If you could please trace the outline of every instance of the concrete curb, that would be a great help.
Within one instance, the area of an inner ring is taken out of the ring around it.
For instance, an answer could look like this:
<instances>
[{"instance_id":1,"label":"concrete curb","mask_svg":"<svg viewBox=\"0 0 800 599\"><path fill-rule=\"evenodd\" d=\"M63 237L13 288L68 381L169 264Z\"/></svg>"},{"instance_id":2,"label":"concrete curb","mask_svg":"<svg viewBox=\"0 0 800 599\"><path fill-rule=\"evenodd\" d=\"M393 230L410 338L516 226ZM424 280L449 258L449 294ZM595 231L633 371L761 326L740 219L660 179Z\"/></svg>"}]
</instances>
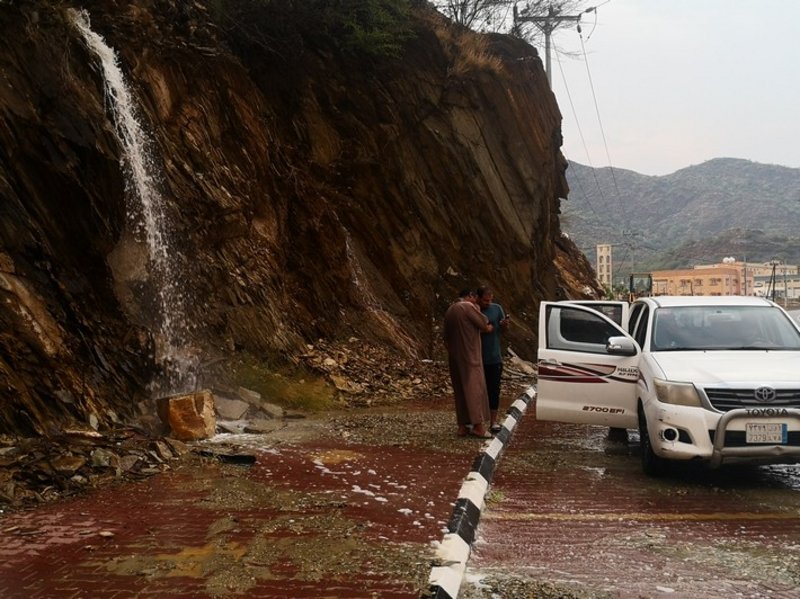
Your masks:
<instances>
[{"instance_id":1,"label":"concrete curb","mask_svg":"<svg viewBox=\"0 0 800 599\"><path fill-rule=\"evenodd\" d=\"M456 599L464 576L473 541L474 542L481 512L484 506L484 499L492 479L495 467L517 424L536 395L536 388L531 385L509 408L501 430L491 441L487 441L473 463L472 468L463 483L444 537L437 550L429 578L429 588L420 596L425 599Z\"/></svg>"}]
</instances>

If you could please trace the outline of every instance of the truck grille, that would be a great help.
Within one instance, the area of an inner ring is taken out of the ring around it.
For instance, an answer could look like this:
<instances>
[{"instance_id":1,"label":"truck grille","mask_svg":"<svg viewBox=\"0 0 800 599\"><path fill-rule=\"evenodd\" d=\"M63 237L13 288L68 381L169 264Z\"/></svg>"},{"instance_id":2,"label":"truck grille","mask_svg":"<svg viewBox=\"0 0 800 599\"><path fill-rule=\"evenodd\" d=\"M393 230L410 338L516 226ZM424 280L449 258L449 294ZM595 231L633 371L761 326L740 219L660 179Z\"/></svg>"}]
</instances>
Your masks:
<instances>
[{"instance_id":1,"label":"truck grille","mask_svg":"<svg viewBox=\"0 0 800 599\"><path fill-rule=\"evenodd\" d=\"M734 389L730 388L705 388L705 392L712 406L717 410L724 412L740 408L764 408L768 407L781 408L800 407L800 389L776 389L776 397L773 401L767 402L758 401L755 397L755 388Z\"/></svg>"}]
</instances>

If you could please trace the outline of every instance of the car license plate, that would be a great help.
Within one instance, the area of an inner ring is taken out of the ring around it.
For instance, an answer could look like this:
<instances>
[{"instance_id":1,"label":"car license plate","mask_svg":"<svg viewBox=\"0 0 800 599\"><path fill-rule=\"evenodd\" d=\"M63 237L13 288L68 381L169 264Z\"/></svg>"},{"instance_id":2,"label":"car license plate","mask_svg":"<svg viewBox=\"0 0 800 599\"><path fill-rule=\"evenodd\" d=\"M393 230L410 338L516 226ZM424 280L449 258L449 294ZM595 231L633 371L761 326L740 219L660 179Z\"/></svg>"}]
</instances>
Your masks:
<instances>
[{"instance_id":1,"label":"car license plate","mask_svg":"<svg viewBox=\"0 0 800 599\"><path fill-rule=\"evenodd\" d=\"M751 444L765 443L784 444L788 443L788 431L786 423L746 423L746 443Z\"/></svg>"}]
</instances>

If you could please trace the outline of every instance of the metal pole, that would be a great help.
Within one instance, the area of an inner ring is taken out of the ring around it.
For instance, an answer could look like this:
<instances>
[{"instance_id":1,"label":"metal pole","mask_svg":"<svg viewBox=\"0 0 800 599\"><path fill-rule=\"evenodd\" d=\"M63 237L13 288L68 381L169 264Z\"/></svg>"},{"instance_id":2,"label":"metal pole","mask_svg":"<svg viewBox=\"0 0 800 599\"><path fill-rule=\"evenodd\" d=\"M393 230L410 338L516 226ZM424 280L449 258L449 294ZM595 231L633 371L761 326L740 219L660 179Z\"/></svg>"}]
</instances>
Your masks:
<instances>
[{"instance_id":1,"label":"metal pole","mask_svg":"<svg viewBox=\"0 0 800 599\"><path fill-rule=\"evenodd\" d=\"M552 33L562 21L572 21L576 23L580 21L581 15L557 15L551 4L547 16L542 17L520 16L514 6L514 18L515 24L518 22L532 22L542 31L545 37L545 65L548 84L552 90L550 37ZM595 8L589 8L582 12L586 13L591 12Z\"/></svg>"},{"instance_id":2,"label":"metal pole","mask_svg":"<svg viewBox=\"0 0 800 599\"><path fill-rule=\"evenodd\" d=\"M747 290L747 269L746 248L748 232L748 228L745 228L743 234L742 239L744 243L745 247L743 254L743 262L744 284L744 291L743 295L746 296L748 295Z\"/></svg>"},{"instance_id":3,"label":"metal pole","mask_svg":"<svg viewBox=\"0 0 800 599\"><path fill-rule=\"evenodd\" d=\"M551 35L549 27L545 31L545 59L546 73L548 82L548 86L552 89L551 61L551 56L550 37Z\"/></svg>"},{"instance_id":4,"label":"metal pole","mask_svg":"<svg viewBox=\"0 0 800 599\"><path fill-rule=\"evenodd\" d=\"M784 290L784 308L786 308L788 304L788 294L787 281L786 264L784 261L783 268Z\"/></svg>"}]
</instances>

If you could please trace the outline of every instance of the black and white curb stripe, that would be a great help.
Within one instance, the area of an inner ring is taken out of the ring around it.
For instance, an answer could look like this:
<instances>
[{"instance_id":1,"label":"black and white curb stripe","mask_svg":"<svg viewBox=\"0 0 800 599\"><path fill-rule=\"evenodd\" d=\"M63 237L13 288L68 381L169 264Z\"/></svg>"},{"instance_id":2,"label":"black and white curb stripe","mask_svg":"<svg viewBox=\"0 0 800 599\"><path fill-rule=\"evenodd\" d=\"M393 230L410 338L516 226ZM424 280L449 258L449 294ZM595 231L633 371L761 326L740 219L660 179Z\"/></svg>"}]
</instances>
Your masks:
<instances>
[{"instance_id":1,"label":"black and white curb stripe","mask_svg":"<svg viewBox=\"0 0 800 599\"><path fill-rule=\"evenodd\" d=\"M529 404L536 396L536 389L532 386L525 391L509 408L501 429L491 441L487 441L473 463L472 468L463 483L444 537L437 550L429 580L429 588L421 596L426 599L455 599L458 594L465 572L472 545L475 539L480 514L484 506L484 500L497 462L514 429L525 412Z\"/></svg>"}]
</instances>

